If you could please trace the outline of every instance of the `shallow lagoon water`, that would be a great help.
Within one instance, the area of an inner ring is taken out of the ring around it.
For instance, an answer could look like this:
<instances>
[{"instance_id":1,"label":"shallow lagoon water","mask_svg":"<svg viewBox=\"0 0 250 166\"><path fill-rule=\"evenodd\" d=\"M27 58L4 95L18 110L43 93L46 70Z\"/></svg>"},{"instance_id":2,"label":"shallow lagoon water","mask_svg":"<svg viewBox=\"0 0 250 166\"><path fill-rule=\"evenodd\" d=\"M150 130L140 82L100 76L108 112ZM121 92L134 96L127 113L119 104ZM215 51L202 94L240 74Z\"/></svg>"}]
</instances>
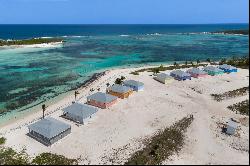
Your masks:
<instances>
[{"instance_id":1,"label":"shallow lagoon water","mask_svg":"<svg viewBox=\"0 0 250 166\"><path fill-rule=\"evenodd\" d=\"M64 37L65 42L61 47L51 48L30 48L0 49L0 109L2 113L0 120L5 118L5 116L11 116L7 112L15 110L26 110L22 108L38 104L60 94L76 88L89 78L96 72L113 68L139 64L166 63L176 61L187 61L199 59L202 60L209 58L216 60L223 58L228 58L234 56L243 56L249 54L248 45L248 36L238 35L208 34L200 33L173 33L169 34L121 35L104 35L68 37Z\"/></svg>"}]
</instances>

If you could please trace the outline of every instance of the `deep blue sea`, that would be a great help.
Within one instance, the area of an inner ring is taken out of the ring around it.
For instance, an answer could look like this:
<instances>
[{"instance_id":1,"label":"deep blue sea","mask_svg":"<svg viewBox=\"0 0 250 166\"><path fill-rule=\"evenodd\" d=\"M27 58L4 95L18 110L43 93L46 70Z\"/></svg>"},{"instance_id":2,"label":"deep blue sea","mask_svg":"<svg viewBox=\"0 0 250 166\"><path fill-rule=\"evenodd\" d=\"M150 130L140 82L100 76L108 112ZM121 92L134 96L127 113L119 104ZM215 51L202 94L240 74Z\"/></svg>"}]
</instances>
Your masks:
<instances>
[{"instance_id":1,"label":"deep blue sea","mask_svg":"<svg viewBox=\"0 0 250 166\"><path fill-rule=\"evenodd\" d=\"M140 64L163 63L171 63L175 61L188 61L197 59L204 60L208 58L216 60L223 58L228 58L234 56L244 56L249 54L249 40L248 36L240 35L234 35L212 34L206 32L210 32L235 29L248 29L248 24L215 24L211 25L0 25L0 39L24 39L38 37L61 37L66 41L62 47L52 48L0 48L0 124L3 118L10 113L14 113L47 100L53 97L77 87L89 78L93 73L111 68Z\"/></svg>"}]
</instances>

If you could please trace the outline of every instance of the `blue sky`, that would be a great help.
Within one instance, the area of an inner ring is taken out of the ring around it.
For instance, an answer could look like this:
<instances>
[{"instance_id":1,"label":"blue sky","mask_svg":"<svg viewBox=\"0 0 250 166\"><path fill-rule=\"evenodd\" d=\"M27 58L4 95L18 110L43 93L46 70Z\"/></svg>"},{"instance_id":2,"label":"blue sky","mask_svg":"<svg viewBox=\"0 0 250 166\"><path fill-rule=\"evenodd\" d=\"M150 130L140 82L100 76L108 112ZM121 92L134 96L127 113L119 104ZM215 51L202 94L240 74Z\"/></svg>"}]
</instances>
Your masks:
<instances>
[{"instance_id":1,"label":"blue sky","mask_svg":"<svg viewBox=\"0 0 250 166\"><path fill-rule=\"evenodd\" d=\"M248 0L0 0L0 24L178 24L209 23L248 23L249 15Z\"/></svg>"}]
</instances>

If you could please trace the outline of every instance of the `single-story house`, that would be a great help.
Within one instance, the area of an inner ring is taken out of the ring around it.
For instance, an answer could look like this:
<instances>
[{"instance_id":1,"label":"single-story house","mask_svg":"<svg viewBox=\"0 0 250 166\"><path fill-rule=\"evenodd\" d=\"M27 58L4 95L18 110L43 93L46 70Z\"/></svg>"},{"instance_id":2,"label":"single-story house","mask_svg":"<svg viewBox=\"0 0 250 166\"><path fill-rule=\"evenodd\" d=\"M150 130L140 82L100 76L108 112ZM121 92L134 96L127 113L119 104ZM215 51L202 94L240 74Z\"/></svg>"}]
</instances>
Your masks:
<instances>
[{"instance_id":1,"label":"single-story house","mask_svg":"<svg viewBox=\"0 0 250 166\"><path fill-rule=\"evenodd\" d=\"M191 75L190 74L180 70L175 70L171 72L170 75L171 76L175 78L175 79L180 81L183 80L187 80L187 79L191 80Z\"/></svg>"},{"instance_id":2,"label":"single-story house","mask_svg":"<svg viewBox=\"0 0 250 166\"><path fill-rule=\"evenodd\" d=\"M191 68L193 69L188 69L186 72L190 74L192 77L196 78L200 77L204 77L208 75L207 72L204 71L199 69L200 68Z\"/></svg>"},{"instance_id":3,"label":"single-story house","mask_svg":"<svg viewBox=\"0 0 250 166\"><path fill-rule=\"evenodd\" d=\"M223 70L226 74L227 73L237 72L237 68L233 66L225 64L221 65L219 65L219 69Z\"/></svg>"},{"instance_id":4,"label":"single-story house","mask_svg":"<svg viewBox=\"0 0 250 166\"><path fill-rule=\"evenodd\" d=\"M87 119L92 117L98 110L97 108L89 105L77 103L75 103L63 109L63 117L64 117L71 120L79 123L84 124L84 123Z\"/></svg>"},{"instance_id":5,"label":"single-story house","mask_svg":"<svg viewBox=\"0 0 250 166\"><path fill-rule=\"evenodd\" d=\"M98 92L96 93L91 95L87 97L87 104L98 107L104 109L109 107L117 102L118 97L108 94L100 92Z\"/></svg>"},{"instance_id":6,"label":"single-story house","mask_svg":"<svg viewBox=\"0 0 250 166\"><path fill-rule=\"evenodd\" d=\"M124 81L123 84L123 85L131 88L135 91L143 91L144 87L144 84L141 82L133 80L126 80L128 81Z\"/></svg>"},{"instance_id":7,"label":"single-story house","mask_svg":"<svg viewBox=\"0 0 250 166\"><path fill-rule=\"evenodd\" d=\"M230 119L228 123L227 122L226 133L230 135L234 135L236 130L238 126L238 124Z\"/></svg>"},{"instance_id":8,"label":"single-story house","mask_svg":"<svg viewBox=\"0 0 250 166\"><path fill-rule=\"evenodd\" d=\"M28 135L33 138L47 146L49 146L61 139L67 135L71 133L71 127L70 125L55 119L51 117L47 117L47 118L42 119L28 126L29 131Z\"/></svg>"},{"instance_id":9,"label":"single-story house","mask_svg":"<svg viewBox=\"0 0 250 166\"><path fill-rule=\"evenodd\" d=\"M128 98L130 94L131 95L133 93L133 89L129 87L121 85L116 84L108 88L107 89L107 93L112 95L115 96L116 96L123 99L126 98Z\"/></svg>"},{"instance_id":10,"label":"single-story house","mask_svg":"<svg viewBox=\"0 0 250 166\"><path fill-rule=\"evenodd\" d=\"M168 84L173 82L174 80L174 78L173 77L169 75L164 73L159 73L161 74L157 74L157 76L153 78L156 80L164 84Z\"/></svg>"},{"instance_id":11,"label":"single-story house","mask_svg":"<svg viewBox=\"0 0 250 166\"><path fill-rule=\"evenodd\" d=\"M207 75L213 75L211 76L223 74L224 72L224 71L216 67L212 66L206 66L206 68L205 66L203 70L209 74Z\"/></svg>"}]
</instances>

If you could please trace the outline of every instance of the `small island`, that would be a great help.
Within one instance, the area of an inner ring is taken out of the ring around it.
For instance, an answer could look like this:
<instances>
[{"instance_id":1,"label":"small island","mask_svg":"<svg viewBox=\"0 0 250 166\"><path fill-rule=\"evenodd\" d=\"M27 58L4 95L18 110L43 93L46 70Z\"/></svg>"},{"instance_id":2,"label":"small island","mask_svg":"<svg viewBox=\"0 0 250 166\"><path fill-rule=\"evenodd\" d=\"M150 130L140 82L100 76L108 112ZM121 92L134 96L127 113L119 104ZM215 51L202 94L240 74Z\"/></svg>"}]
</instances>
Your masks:
<instances>
[{"instance_id":1,"label":"small island","mask_svg":"<svg viewBox=\"0 0 250 166\"><path fill-rule=\"evenodd\" d=\"M8 46L23 45L32 45L39 44L60 43L65 42L62 39L58 38L32 38L32 39L16 40L1 40L0 38L0 46Z\"/></svg>"},{"instance_id":2,"label":"small island","mask_svg":"<svg viewBox=\"0 0 250 166\"><path fill-rule=\"evenodd\" d=\"M249 29L243 29L241 30L232 30L218 31L213 33L216 33L231 34L245 35L249 35Z\"/></svg>"}]
</instances>

